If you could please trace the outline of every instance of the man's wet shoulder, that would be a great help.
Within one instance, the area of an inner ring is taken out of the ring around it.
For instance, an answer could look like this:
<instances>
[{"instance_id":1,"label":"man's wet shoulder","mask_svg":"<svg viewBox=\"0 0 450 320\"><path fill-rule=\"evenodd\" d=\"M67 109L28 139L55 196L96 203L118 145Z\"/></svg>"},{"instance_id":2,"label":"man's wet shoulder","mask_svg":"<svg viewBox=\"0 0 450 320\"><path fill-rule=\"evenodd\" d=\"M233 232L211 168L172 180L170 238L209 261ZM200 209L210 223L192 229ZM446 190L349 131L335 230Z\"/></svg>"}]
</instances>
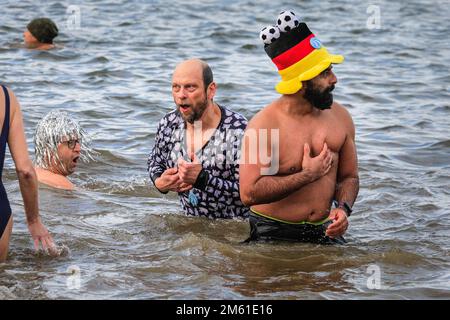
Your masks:
<instances>
[{"instance_id":1,"label":"man's wet shoulder","mask_svg":"<svg viewBox=\"0 0 450 320\"><path fill-rule=\"evenodd\" d=\"M278 128L279 124L279 117L280 111L275 102L268 105L259 111L251 118L249 122L248 127L257 128Z\"/></svg>"},{"instance_id":2,"label":"man's wet shoulder","mask_svg":"<svg viewBox=\"0 0 450 320\"><path fill-rule=\"evenodd\" d=\"M222 107L223 113L223 126L235 129L245 129L247 126L248 122L247 118L243 115L235 111L233 111L225 107Z\"/></svg>"},{"instance_id":3,"label":"man's wet shoulder","mask_svg":"<svg viewBox=\"0 0 450 320\"><path fill-rule=\"evenodd\" d=\"M179 124L183 122L182 117L181 119L180 113L176 110L174 110L167 113L163 116L159 122L159 125L161 129L163 129L167 127L175 127L179 125Z\"/></svg>"}]
</instances>

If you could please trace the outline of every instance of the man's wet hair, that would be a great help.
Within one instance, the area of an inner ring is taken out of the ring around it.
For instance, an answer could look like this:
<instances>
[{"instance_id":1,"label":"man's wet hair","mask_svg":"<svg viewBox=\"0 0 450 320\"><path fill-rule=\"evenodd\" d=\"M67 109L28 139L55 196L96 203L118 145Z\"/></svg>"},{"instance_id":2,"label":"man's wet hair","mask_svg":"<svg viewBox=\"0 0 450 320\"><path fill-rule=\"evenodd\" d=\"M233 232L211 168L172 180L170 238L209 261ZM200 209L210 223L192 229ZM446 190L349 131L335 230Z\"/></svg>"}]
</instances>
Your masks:
<instances>
[{"instance_id":1,"label":"man's wet hair","mask_svg":"<svg viewBox=\"0 0 450 320\"><path fill-rule=\"evenodd\" d=\"M202 65L203 80L205 91L206 92L208 87L213 81L213 73L210 67L207 63L203 62Z\"/></svg>"}]
</instances>

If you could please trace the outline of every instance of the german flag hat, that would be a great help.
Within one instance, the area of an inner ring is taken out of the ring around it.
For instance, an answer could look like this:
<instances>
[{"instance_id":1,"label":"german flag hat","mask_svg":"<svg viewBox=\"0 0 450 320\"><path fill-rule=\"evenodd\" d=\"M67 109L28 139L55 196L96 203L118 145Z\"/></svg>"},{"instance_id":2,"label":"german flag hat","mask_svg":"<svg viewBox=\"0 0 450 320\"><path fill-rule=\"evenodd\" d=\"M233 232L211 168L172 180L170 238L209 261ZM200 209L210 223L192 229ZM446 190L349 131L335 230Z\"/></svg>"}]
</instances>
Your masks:
<instances>
[{"instance_id":1,"label":"german flag hat","mask_svg":"<svg viewBox=\"0 0 450 320\"><path fill-rule=\"evenodd\" d=\"M277 67L282 80L276 86L276 91L282 94L293 94L302 88L302 81L310 80L318 75L332 64L342 63L345 58L341 55L331 55L316 36L312 33L304 22L299 22L293 11L284 11L279 14L276 26L269 26L261 30L260 37L265 44L265 51L272 61Z\"/></svg>"}]
</instances>

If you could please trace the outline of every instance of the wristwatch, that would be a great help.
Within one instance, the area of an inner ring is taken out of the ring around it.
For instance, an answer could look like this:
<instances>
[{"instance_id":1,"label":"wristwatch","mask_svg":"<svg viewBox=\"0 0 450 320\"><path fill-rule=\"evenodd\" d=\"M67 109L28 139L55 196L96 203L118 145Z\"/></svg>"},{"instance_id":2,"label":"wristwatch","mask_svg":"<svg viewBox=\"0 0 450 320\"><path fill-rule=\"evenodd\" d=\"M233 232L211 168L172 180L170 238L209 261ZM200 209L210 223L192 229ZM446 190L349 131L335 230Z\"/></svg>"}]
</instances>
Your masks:
<instances>
[{"instance_id":1,"label":"wristwatch","mask_svg":"<svg viewBox=\"0 0 450 320\"><path fill-rule=\"evenodd\" d=\"M338 206L336 207L339 208L345 211L347 216L347 218L351 216L352 211L353 211L349 204L346 202L340 202Z\"/></svg>"},{"instance_id":2,"label":"wristwatch","mask_svg":"<svg viewBox=\"0 0 450 320\"><path fill-rule=\"evenodd\" d=\"M208 172L203 169L202 169L199 174L197 178L195 183L194 183L193 187L201 190L205 190L208 180L209 176Z\"/></svg>"}]
</instances>

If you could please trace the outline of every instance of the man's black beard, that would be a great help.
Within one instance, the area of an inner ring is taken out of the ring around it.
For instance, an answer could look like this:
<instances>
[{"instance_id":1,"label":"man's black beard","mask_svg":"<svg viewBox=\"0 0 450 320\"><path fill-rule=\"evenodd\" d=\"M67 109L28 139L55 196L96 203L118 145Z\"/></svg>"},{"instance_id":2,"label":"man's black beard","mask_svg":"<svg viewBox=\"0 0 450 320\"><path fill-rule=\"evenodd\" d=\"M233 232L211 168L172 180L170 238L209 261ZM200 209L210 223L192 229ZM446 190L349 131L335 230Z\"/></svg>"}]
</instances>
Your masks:
<instances>
[{"instance_id":1,"label":"man's black beard","mask_svg":"<svg viewBox=\"0 0 450 320\"><path fill-rule=\"evenodd\" d=\"M202 116L208 104L208 102L206 98L204 102L205 103L199 104L197 110L194 110L193 106L192 108L192 112L190 115L186 116L183 115L179 109L179 106L178 109L184 119L184 120L191 124L194 124L195 121L199 120Z\"/></svg>"},{"instance_id":2,"label":"man's black beard","mask_svg":"<svg viewBox=\"0 0 450 320\"><path fill-rule=\"evenodd\" d=\"M308 81L306 89L305 88L304 98L314 107L321 110L330 109L333 102L333 96L331 92L336 87L333 85L323 91L321 91L313 85L312 81Z\"/></svg>"}]
</instances>

